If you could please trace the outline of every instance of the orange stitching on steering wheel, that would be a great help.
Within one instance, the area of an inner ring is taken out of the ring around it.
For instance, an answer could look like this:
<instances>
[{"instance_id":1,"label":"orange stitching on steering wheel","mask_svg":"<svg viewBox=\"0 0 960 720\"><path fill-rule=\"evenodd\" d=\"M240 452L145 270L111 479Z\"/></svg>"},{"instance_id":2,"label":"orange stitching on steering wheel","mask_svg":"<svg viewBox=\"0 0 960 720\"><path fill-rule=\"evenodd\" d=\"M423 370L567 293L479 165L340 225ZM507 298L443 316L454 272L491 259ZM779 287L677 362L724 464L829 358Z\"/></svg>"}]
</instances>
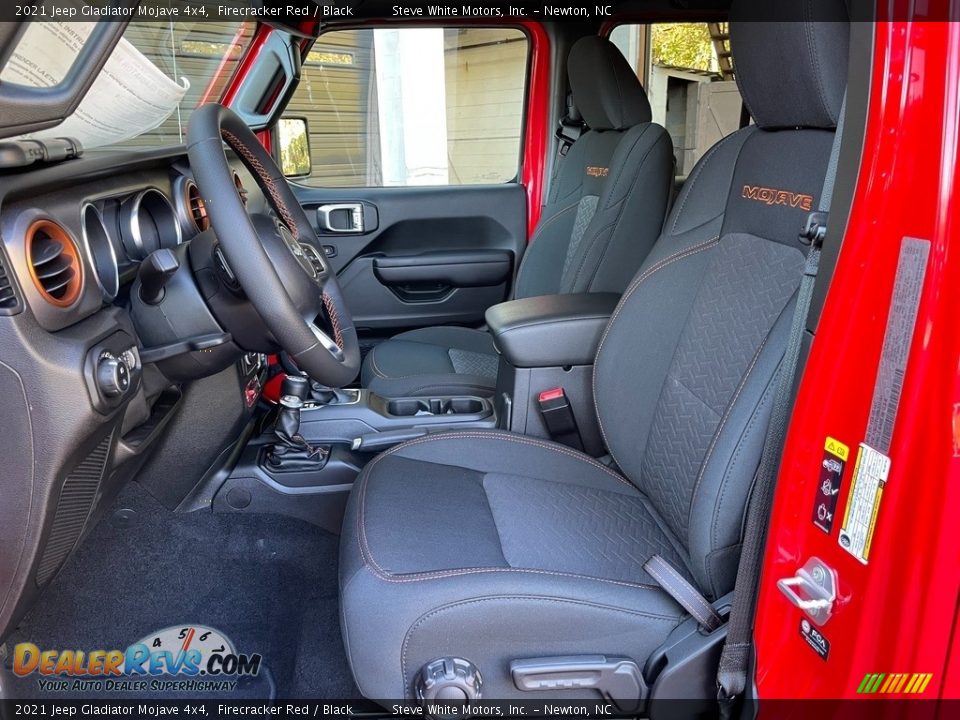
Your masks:
<instances>
[{"instance_id":1,"label":"orange stitching on steering wheel","mask_svg":"<svg viewBox=\"0 0 960 720\"><path fill-rule=\"evenodd\" d=\"M252 169L260 176L278 211L295 238L299 241L299 229L286 205L281 198L278 190L273 179L262 164L248 147L235 135L227 130L221 129L221 134L234 151L241 155Z\"/></svg>"}]
</instances>

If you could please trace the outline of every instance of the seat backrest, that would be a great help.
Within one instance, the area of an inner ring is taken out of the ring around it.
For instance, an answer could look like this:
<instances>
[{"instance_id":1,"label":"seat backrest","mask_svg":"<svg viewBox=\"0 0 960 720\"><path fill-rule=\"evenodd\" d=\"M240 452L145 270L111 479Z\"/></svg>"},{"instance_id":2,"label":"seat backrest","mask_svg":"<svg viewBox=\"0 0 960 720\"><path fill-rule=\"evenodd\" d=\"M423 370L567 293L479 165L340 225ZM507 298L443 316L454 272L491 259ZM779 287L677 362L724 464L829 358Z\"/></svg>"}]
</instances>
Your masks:
<instances>
[{"instance_id":1,"label":"seat backrest","mask_svg":"<svg viewBox=\"0 0 960 720\"><path fill-rule=\"evenodd\" d=\"M808 213L817 210L846 82L849 29L842 0L812 0L812 17L837 21L766 23L730 21L737 82L756 124L740 130L714 146L694 168L653 250L625 293L600 344L594 372L595 405L608 448L624 473L641 489L688 557L689 567L704 594L714 598L732 589L739 557L744 509L759 461L805 257L798 235Z\"/></svg>"},{"instance_id":2,"label":"seat backrest","mask_svg":"<svg viewBox=\"0 0 960 720\"><path fill-rule=\"evenodd\" d=\"M558 164L542 216L517 275L516 298L548 294L586 292L622 292L659 235L670 195L673 178L673 146L666 129L651 122L651 109L642 85L619 50L606 38L591 36L580 39L569 52L568 73L574 102L590 130L581 135Z\"/></svg>"}]
</instances>

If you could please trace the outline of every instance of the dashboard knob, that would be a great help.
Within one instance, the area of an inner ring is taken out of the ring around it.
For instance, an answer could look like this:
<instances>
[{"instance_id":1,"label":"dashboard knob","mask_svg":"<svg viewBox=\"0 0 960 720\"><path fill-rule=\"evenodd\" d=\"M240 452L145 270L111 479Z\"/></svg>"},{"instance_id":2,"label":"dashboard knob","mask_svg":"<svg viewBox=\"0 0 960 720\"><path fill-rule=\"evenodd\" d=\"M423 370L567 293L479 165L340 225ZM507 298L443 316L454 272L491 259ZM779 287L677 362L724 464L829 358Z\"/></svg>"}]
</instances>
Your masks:
<instances>
[{"instance_id":1,"label":"dashboard knob","mask_svg":"<svg viewBox=\"0 0 960 720\"><path fill-rule=\"evenodd\" d=\"M103 394L107 397L115 397L123 394L130 386L130 370L123 361L109 353L104 353L99 360L97 367L97 384Z\"/></svg>"}]
</instances>

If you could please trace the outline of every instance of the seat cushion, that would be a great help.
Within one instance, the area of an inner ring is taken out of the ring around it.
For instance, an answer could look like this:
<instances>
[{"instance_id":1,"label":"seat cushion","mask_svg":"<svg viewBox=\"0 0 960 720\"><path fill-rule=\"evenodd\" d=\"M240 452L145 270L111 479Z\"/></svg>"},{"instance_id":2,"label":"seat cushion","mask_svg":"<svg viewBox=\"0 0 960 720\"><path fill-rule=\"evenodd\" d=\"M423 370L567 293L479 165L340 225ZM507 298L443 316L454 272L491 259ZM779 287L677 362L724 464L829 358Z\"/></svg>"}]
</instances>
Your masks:
<instances>
[{"instance_id":1,"label":"seat cushion","mask_svg":"<svg viewBox=\"0 0 960 720\"><path fill-rule=\"evenodd\" d=\"M423 664L444 655L467 657L481 669L486 697L507 698L517 695L507 670L510 659L548 655L605 654L632 657L640 666L681 620L684 612L641 568L650 555L660 554L690 579L683 553L643 494L622 477L590 457L558 444L498 431L465 431L421 438L382 453L367 466L354 487L345 517L341 546L341 584L344 636L355 677L364 696L375 698L410 697L415 676Z\"/></svg>"},{"instance_id":2,"label":"seat cushion","mask_svg":"<svg viewBox=\"0 0 960 720\"><path fill-rule=\"evenodd\" d=\"M499 358L490 335L484 331L458 327L432 327L402 333L374 347L367 355L363 363L361 379L364 386L383 397L394 397L463 394L474 395L491 395L495 389Z\"/></svg>"}]
</instances>

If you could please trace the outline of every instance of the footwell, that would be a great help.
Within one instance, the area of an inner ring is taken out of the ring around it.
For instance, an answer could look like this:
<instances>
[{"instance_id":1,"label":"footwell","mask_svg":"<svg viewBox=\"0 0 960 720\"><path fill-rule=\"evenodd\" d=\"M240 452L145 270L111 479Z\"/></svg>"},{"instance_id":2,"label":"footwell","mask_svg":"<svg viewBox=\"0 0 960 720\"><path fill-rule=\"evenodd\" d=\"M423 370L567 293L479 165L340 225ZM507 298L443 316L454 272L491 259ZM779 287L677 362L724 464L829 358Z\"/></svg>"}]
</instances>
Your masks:
<instances>
[{"instance_id":1,"label":"footwell","mask_svg":"<svg viewBox=\"0 0 960 720\"><path fill-rule=\"evenodd\" d=\"M242 677L228 690L183 691L151 689L150 685L136 685L137 690L105 690L89 683L84 690L40 690L38 673L14 679L12 691L20 697L148 697L297 698L359 699L359 692L351 679L340 635L337 584L338 538L303 522L281 516L209 513L175 514L165 509L135 483L131 483L7 641L7 669L11 670L17 643L31 643L41 649L123 650L144 638L159 643L183 647L178 636L192 628L215 629L231 642L237 653L263 657L257 673ZM215 679L209 675L192 679L205 682ZM202 632L189 642L199 643ZM211 634L204 642L218 639Z\"/></svg>"}]
</instances>

